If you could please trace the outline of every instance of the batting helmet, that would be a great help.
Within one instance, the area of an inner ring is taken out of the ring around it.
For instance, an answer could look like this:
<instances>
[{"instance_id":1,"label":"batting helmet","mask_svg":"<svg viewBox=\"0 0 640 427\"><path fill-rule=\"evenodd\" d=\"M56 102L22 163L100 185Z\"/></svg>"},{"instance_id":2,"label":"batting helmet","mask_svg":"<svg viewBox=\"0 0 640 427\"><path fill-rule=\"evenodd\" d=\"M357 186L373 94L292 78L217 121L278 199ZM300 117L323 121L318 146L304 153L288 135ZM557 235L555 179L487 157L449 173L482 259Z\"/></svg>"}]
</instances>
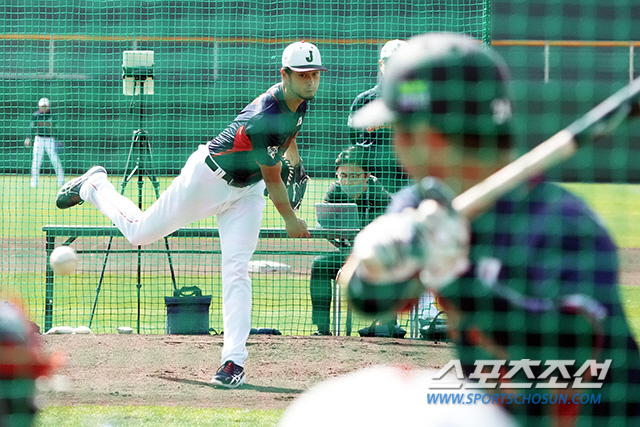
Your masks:
<instances>
[{"instance_id":1,"label":"batting helmet","mask_svg":"<svg viewBox=\"0 0 640 427\"><path fill-rule=\"evenodd\" d=\"M511 102L508 90L509 71L502 58L493 50L468 37L450 33L431 33L412 38L389 59L382 88L382 97L359 110L353 117L352 127L363 128L391 123L401 123L407 127L426 122L446 134L500 135L509 133L511 118Z\"/></svg>"},{"instance_id":2,"label":"batting helmet","mask_svg":"<svg viewBox=\"0 0 640 427\"><path fill-rule=\"evenodd\" d=\"M39 100L38 105L40 107L48 107L50 106L50 102L48 98L44 97Z\"/></svg>"}]
</instances>

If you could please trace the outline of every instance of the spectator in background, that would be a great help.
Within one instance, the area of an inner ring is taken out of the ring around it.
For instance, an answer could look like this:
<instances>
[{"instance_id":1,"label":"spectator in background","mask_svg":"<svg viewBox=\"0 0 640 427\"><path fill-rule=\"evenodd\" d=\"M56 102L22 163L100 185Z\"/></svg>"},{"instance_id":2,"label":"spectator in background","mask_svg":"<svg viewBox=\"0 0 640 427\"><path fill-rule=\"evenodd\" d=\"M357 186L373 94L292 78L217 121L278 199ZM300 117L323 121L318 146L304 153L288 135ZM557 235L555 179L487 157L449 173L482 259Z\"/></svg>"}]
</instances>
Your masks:
<instances>
[{"instance_id":1,"label":"spectator in background","mask_svg":"<svg viewBox=\"0 0 640 427\"><path fill-rule=\"evenodd\" d=\"M31 176L30 185L32 189L38 187L39 176L45 151L49 158L56 173L58 187L62 186L65 182L63 166L59 156L62 146L56 142L54 131L54 117L50 109L50 102L48 98L41 98L38 103L38 110L33 113L30 120L30 132L25 141L25 146L30 147L33 139L33 156L31 168Z\"/></svg>"},{"instance_id":2,"label":"spectator in background","mask_svg":"<svg viewBox=\"0 0 640 427\"><path fill-rule=\"evenodd\" d=\"M398 161L392 146L391 128L387 125L380 125L352 131L351 136L351 143L366 148L367 160L369 164L369 170L392 195L412 182ZM358 95L352 103L350 109L349 124L351 127L351 118L353 114L365 105L379 97L381 92L381 82L372 88ZM396 39L387 42L381 50L379 61L380 76L384 77L387 60L401 47L407 43L405 41Z\"/></svg>"},{"instance_id":3,"label":"spectator in background","mask_svg":"<svg viewBox=\"0 0 640 427\"><path fill-rule=\"evenodd\" d=\"M358 207L359 218L363 227L382 214L391 200L391 196L379 182L377 178L369 173L368 166L365 161L366 149L362 147L352 146L340 153L335 162L337 180L329 187L323 201L329 203L355 203ZM341 251L316 257L313 262L310 283L310 293L312 304L312 322L318 329L312 335L331 335L330 328L330 309L332 297L331 284L348 255L352 243L352 239L336 238L331 241Z\"/></svg>"}]
</instances>

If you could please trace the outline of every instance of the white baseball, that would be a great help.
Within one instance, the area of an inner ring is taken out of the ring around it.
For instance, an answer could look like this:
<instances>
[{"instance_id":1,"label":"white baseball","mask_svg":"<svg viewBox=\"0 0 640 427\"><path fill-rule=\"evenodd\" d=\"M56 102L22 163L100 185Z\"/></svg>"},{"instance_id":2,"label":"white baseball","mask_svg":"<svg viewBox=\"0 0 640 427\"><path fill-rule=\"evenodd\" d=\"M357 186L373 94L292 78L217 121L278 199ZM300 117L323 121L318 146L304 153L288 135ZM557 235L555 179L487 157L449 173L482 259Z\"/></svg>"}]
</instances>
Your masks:
<instances>
[{"instance_id":1,"label":"white baseball","mask_svg":"<svg viewBox=\"0 0 640 427\"><path fill-rule=\"evenodd\" d=\"M59 246L50 254L50 265L55 274L64 276L72 274L75 271L77 263L77 255L73 248L69 246Z\"/></svg>"}]
</instances>

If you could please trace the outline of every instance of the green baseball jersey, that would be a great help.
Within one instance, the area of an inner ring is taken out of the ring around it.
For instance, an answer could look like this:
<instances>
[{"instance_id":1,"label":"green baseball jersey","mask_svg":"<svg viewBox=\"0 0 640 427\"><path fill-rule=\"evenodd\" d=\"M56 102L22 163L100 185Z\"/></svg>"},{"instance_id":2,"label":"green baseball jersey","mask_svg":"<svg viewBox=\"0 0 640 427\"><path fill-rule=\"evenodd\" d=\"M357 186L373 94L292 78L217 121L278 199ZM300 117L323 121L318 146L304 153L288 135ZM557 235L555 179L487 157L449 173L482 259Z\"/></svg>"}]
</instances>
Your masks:
<instances>
[{"instance_id":1,"label":"green baseball jersey","mask_svg":"<svg viewBox=\"0 0 640 427\"><path fill-rule=\"evenodd\" d=\"M350 136L352 145L364 147L366 155L366 160L369 171L376 176L382 185L391 193L395 193L412 183L407 174L399 163L396 157L392 142L392 134L390 126L384 125L365 129L351 130ZM352 103L350 110L348 123L351 124L351 116L366 105L380 97L381 91L381 85L376 86L358 95Z\"/></svg>"}]
</instances>

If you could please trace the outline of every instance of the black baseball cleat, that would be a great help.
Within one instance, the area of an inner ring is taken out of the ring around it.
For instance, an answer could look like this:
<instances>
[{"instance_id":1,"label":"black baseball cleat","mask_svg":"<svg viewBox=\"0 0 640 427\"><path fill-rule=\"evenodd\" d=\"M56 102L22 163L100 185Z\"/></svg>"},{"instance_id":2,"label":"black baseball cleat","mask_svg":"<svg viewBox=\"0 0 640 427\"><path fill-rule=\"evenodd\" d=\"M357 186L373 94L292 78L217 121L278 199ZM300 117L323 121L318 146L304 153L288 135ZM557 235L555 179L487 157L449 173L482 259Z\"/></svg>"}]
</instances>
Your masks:
<instances>
[{"instance_id":1,"label":"black baseball cleat","mask_svg":"<svg viewBox=\"0 0 640 427\"><path fill-rule=\"evenodd\" d=\"M211 383L218 387L222 387L230 389L236 388L245 383L245 377L244 368L231 361L226 361L218 370L211 380Z\"/></svg>"},{"instance_id":2,"label":"black baseball cleat","mask_svg":"<svg viewBox=\"0 0 640 427\"><path fill-rule=\"evenodd\" d=\"M101 166L94 166L81 176L69 181L61 187L56 197L56 206L60 209L66 209L76 205L82 204L84 201L80 196L80 189L85 182L89 179L89 177L97 173L107 173L105 168Z\"/></svg>"},{"instance_id":3,"label":"black baseball cleat","mask_svg":"<svg viewBox=\"0 0 640 427\"><path fill-rule=\"evenodd\" d=\"M332 336L332 334L330 331L326 330L320 330L320 329L310 334L313 336Z\"/></svg>"}]
</instances>

